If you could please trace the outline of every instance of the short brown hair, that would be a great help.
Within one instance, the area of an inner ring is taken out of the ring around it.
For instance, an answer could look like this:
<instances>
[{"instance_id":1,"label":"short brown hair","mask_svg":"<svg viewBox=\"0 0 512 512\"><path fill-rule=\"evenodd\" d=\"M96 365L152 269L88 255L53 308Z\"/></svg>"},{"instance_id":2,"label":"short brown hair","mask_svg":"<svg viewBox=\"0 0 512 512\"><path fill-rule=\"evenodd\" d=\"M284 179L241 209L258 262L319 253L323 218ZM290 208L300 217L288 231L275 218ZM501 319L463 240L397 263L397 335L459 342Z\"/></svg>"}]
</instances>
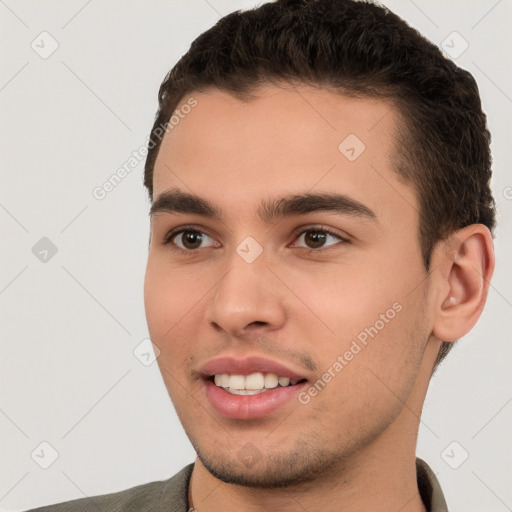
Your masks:
<instances>
[{"instance_id":1,"label":"short brown hair","mask_svg":"<svg viewBox=\"0 0 512 512\"><path fill-rule=\"evenodd\" d=\"M250 101L258 86L272 84L305 84L329 90L338 94L363 97L380 97L393 103L402 121L396 142L395 167L400 176L414 187L418 196L420 211L419 241L425 266L428 272L432 250L437 242L446 238L456 230L475 223L485 224L492 232L495 226L495 206L490 187L491 170L490 137L476 82L471 74L443 56L440 50L399 17L384 7L370 2L350 0L281 0L249 10L232 12L194 40L189 50L168 73L159 89L159 108L150 138L144 178L149 195L153 200L153 172L161 141L162 126L166 126L178 105L187 94L213 89L225 91L244 101ZM443 359L454 343L443 342L437 364Z\"/></svg>"}]
</instances>

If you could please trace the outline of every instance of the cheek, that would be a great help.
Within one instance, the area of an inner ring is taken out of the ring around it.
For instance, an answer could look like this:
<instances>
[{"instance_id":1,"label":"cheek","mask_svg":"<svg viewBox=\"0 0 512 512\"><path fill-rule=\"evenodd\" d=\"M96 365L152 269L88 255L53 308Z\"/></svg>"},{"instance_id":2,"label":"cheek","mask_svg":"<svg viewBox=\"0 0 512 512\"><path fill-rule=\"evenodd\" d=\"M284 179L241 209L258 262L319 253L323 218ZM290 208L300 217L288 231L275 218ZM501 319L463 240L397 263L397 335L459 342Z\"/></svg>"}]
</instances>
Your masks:
<instances>
[{"instance_id":1,"label":"cheek","mask_svg":"<svg viewBox=\"0 0 512 512\"><path fill-rule=\"evenodd\" d=\"M313 346L319 362L319 370L343 375L352 382L359 382L367 392L371 382L377 387L381 386L372 371L393 387L402 388L401 380L409 380L418 367L428 335L423 286L418 286L424 279L424 273L420 265L401 268L401 262L390 261L386 267L383 261L380 265L363 264L357 269L355 265L332 267L317 272L297 273L293 276L294 291L311 309L305 309L299 302L293 307L293 315L300 327L305 343Z\"/></svg>"},{"instance_id":2,"label":"cheek","mask_svg":"<svg viewBox=\"0 0 512 512\"><path fill-rule=\"evenodd\" d=\"M159 333L162 328L169 329L182 318L189 313L205 294L208 289L207 283L204 282L203 277L193 266L185 266L177 267L169 264L164 255L150 253L146 269L144 285L144 297L146 313L149 326Z\"/></svg>"},{"instance_id":3,"label":"cheek","mask_svg":"<svg viewBox=\"0 0 512 512\"><path fill-rule=\"evenodd\" d=\"M149 256L144 285L144 298L147 324L152 342L157 346L160 352L157 362L166 387L173 403L181 403L187 400L187 393L182 384L185 379L185 373L193 356L187 348L191 336L186 327L190 324L194 310L194 305L198 300L190 285L190 277L184 278L181 272L169 268L167 264Z\"/></svg>"},{"instance_id":4,"label":"cheek","mask_svg":"<svg viewBox=\"0 0 512 512\"><path fill-rule=\"evenodd\" d=\"M317 334L327 341L331 339L333 348L341 348L354 337L375 324L380 332L391 323L395 322L404 300L403 286L398 278L387 280L379 273L372 273L371 267L364 265L345 265L341 263L316 268L310 267L307 271L296 269L287 274L286 279L298 300L290 295L289 306L294 317L309 334L314 329Z\"/></svg>"},{"instance_id":5,"label":"cheek","mask_svg":"<svg viewBox=\"0 0 512 512\"><path fill-rule=\"evenodd\" d=\"M351 339L359 335L362 340L372 335L383 338L385 334L394 337L399 336L407 325L407 320L410 315L415 317L417 308L421 306L421 299L416 292L426 275L419 261L404 260L401 253L388 258L363 259L350 265L333 268L333 272L317 279L315 302L322 305L326 321L337 335Z\"/></svg>"},{"instance_id":6,"label":"cheek","mask_svg":"<svg viewBox=\"0 0 512 512\"><path fill-rule=\"evenodd\" d=\"M319 378L306 392L310 395L310 413L321 420L321 424L339 424L341 417L344 440L364 436L374 429L382 430L398 416L409 399L422 359L424 344L424 326L420 323L417 304L403 302L390 312L385 307L373 309L371 314L363 306L355 312L340 314L348 320L335 324L336 336L323 337L323 343L315 344L318 356ZM387 315L388 324L373 312ZM375 308L370 300L366 305Z\"/></svg>"},{"instance_id":7,"label":"cheek","mask_svg":"<svg viewBox=\"0 0 512 512\"><path fill-rule=\"evenodd\" d=\"M155 253L149 257L145 277L144 292L147 323L151 339L160 351L157 362L169 394L173 403L186 404L186 410L193 410L195 406L190 399L190 393L197 393L197 386L185 387L183 383L190 380L190 370L204 349L199 340L205 337L204 324L204 308L207 300L212 300L216 274L196 265L186 265L176 268L163 256ZM200 417L200 410L194 412Z\"/></svg>"}]
</instances>

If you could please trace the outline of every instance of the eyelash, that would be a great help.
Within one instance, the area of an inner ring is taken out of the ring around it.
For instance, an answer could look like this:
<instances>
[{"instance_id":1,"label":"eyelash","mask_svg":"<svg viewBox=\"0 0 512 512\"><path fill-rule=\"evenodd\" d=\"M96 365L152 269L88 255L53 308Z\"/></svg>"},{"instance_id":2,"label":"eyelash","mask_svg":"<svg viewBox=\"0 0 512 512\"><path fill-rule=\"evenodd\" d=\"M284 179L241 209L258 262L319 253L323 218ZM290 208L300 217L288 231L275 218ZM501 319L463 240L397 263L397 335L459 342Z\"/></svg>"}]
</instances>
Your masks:
<instances>
[{"instance_id":1,"label":"eyelash","mask_svg":"<svg viewBox=\"0 0 512 512\"><path fill-rule=\"evenodd\" d=\"M200 249L184 249L171 242L177 236L188 231L199 232L199 233L209 235L195 226L185 226L171 230L170 232L166 234L162 242L162 245L167 245L173 250L178 251L191 256L197 253ZM350 240L331 229L326 227L319 226L317 227L311 227L297 232L293 235L295 241L302 235L310 231L325 233L339 239L339 241L344 243L341 245L349 244ZM308 251L308 253L320 253L328 250L333 246L339 245L337 244L333 244L324 248L315 249L306 247L298 247L298 249L302 249Z\"/></svg>"}]
</instances>

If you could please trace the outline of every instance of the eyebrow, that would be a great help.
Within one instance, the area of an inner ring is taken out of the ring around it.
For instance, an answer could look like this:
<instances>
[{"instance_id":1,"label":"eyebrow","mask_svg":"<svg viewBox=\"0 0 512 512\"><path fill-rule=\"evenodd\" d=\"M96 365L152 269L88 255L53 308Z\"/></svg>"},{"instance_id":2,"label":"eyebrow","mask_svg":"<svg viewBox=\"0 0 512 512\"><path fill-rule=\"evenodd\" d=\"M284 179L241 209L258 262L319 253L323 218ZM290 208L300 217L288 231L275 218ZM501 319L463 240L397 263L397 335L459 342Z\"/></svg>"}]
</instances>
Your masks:
<instances>
[{"instance_id":1,"label":"eyebrow","mask_svg":"<svg viewBox=\"0 0 512 512\"><path fill-rule=\"evenodd\" d=\"M259 216L265 223L272 223L275 219L295 215L303 215L320 211L337 213L377 221L375 213L365 205L347 195L335 193L304 193L265 200L260 204L257 210ZM160 213L172 213L195 214L206 217L222 220L222 213L217 207L207 200L196 195L172 188L160 194L152 204L149 212L150 216Z\"/></svg>"}]
</instances>

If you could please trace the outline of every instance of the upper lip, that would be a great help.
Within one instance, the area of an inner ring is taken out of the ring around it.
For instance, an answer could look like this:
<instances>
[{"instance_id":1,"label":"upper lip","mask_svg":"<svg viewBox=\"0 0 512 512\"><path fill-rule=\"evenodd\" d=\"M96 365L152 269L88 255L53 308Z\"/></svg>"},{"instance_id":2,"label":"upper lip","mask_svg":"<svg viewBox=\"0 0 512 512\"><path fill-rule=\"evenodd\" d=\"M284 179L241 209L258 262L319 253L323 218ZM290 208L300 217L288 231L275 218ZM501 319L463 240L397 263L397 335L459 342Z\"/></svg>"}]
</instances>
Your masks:
<instances>
[{"instance_id":1,"label":"upper lip","mask_svg":"<svg viewBox=\"0 0 512 512\"><path fill-rule=\"evenodd\" d=\"M266 373L273 373L281 377L287 377L291 380L299 380L306 379L306 377L282 364L276 361L257 356L245 357L247 358L223 357L216 358L205 363L201 369L201 374L206 378L219 374L242 375L246 375L257 372Z\"/></svg>"}]
</instances>

